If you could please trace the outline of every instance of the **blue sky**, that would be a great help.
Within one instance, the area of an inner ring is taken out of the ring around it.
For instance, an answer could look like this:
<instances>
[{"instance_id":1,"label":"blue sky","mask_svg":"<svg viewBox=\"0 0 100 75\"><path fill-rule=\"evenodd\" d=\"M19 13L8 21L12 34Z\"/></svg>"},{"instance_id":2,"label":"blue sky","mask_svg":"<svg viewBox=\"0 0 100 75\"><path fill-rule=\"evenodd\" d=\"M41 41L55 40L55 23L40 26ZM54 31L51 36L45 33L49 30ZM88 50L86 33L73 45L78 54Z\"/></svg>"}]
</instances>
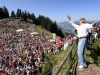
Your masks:
<instances>
[{"instance_id":1,"label":"blue sky","mask_svg":"<svg viewBox=\"0 0 100 75\"><path fill-rule=\"evenodd\" d=\"M13 9L15 11L19 8L23 10L23 11L26 10L30 12L30 13L34 13L36 17L40 14L41 15L43 15L50 18L52 20L58 22L68 21L67 16L67 14L70 14L71 15L73 20L76 21L77 21L81 18L83 17L87 19L85 20L92 21L90 20L96 21L100 20L100 0L0 0L0 7L4 6L5 5L8 9L10 13Z\"/></svg>"}]
</instances>

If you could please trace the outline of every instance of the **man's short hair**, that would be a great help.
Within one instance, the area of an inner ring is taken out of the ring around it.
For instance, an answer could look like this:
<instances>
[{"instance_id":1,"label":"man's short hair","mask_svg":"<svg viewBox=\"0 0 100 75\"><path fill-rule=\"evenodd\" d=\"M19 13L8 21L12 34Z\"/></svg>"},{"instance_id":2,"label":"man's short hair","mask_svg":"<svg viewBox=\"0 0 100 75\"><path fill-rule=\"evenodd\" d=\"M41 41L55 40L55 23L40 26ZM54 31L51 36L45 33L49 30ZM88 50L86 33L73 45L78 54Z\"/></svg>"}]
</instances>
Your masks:
<instances>
[{"instance_id":1,"label":"man's short hair","mask_svg":"<svg viewBox=\"0 0 100 75\"><path fill-rule=\"evenodd\" d=\"M86 22L85 18L81 18L79 21L83 22L81 23L86 23Z\"/></svg>"}]
</instances>

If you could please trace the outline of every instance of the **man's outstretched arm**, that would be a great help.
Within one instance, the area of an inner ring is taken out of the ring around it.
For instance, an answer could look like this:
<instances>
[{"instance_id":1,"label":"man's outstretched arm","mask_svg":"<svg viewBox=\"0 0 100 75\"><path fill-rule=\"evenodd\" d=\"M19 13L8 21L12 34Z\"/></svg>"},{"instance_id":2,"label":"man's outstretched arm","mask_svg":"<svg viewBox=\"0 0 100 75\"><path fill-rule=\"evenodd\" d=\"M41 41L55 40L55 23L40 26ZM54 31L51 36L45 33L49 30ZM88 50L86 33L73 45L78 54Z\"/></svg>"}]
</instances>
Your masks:
<instances>
[{"instance_id":1,"label":"man's outstretched arm","mask_svg":"<svg viewBox=\"0 0 100 75\"><path fill-rule=\"evenodd\" d=\"M80 25L75 24L72 20L70 15L67 15L67 17L72 26L76 28L77 30L79 26Z\"/></svg>"},{"instance_id":2,"label":"man's outstretched arm","mask_svg":"<svg viewBox=\"0 0 100 75\"><path fill-rule=\"evenodd\" d=\"M70 22L72 21L71 18L70 14L69 16L68 14L67 16Z\"/></svg>"}]
</instances>

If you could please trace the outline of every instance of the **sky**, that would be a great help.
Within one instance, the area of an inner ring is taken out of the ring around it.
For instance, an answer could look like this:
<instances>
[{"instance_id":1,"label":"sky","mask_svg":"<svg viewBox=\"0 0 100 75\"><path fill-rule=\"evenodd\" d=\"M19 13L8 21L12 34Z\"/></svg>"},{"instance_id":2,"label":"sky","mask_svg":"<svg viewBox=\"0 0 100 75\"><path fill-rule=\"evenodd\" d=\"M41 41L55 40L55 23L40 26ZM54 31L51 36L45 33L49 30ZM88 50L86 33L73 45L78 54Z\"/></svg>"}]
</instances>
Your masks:
<instances>
[{"instance_id":1,"label":"sky","mask_svg":"<svg viewBox=\"0 0 100 75\"><path fill-rule=\"evenodd\" d=\"M73 21L77 21L81 18L84 18L89 21L99 21L100 19L100 0L0 0L0 7L3 7L5 5L8 9L10 13L13 9L16 12L17 9L19 8L24 11L25 10L29 11L30 13L34 13L37 18L39 15L43 15L50 18L53 21L55 21L59 23L61 22L68 21L67 16L67 14L70 14L72 18Z\"/></svg>"}]
</instances>

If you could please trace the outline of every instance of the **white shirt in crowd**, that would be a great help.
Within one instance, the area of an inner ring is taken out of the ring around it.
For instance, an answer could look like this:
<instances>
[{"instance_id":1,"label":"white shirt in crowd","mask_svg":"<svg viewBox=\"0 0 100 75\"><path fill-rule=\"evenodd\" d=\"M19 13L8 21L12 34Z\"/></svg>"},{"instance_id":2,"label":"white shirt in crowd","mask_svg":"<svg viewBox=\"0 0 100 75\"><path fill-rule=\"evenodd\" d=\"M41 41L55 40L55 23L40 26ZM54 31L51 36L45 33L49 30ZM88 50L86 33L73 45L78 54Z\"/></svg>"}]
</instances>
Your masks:
<instances>
[{"instance_id":1,"label":"white shirt in crowd","mask_svg":"<svg viewBox=\"0 0 100 75\"><path fill-rule=\"evenodd\" d=\"M84 37L88 35L88 30L89 28L93 28L92 25L92 24L85 23L85 24L78 25L76 24L72 21L70 22L72 26L73 26L77 29L78 37Z\"/></svg>"},{"instance_id":2,"label":"white shirt in crowd","mask_svg":"<svg viewBox=\"0 0 100 75\"><path fill-rule=\"evenodd\" d=\"M97 31L94 35L94 36L96 40L98 33L97 35Z\"/></svg>"},{"instance_id":3,"label":"white shirt in crowd","mask_svg":"<svg viewBox=\"0 0 100 75\"><path fill-rule=\"evenodd\" d=\"M64 45L64 49L65 51L68 45L68 42L65 42Z\"/></svg>"}]
</instances>

